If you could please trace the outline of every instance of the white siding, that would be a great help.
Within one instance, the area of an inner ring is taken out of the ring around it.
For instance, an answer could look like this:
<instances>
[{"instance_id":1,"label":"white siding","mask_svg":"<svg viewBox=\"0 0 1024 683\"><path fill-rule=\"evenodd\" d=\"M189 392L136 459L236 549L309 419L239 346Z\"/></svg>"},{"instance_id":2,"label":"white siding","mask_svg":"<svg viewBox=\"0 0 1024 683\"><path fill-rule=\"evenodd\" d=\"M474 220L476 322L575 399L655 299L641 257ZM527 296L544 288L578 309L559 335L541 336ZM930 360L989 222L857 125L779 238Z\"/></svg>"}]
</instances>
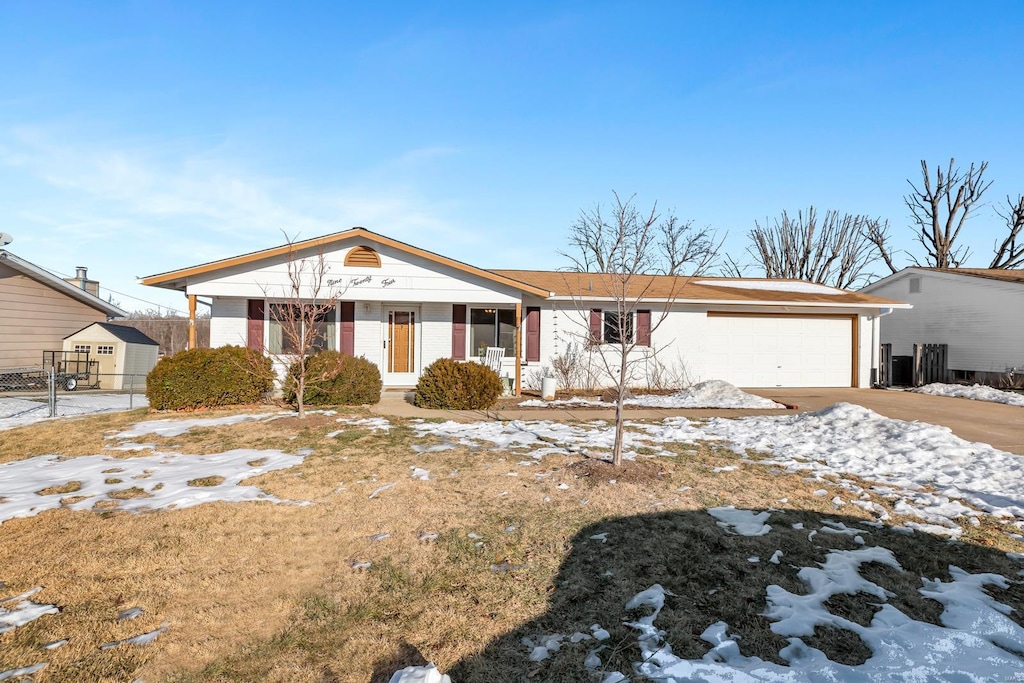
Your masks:
<instances>
[{"instance_id":1,"label":"white siding","mask_svg":"<svg viewBox=\"0 0 1024 683\"><path fill-rule=\"evenodd\" d=\"M355 305L354 356L363 357L383 368L383 339L382 308L380 302L365 302L357 301Z\"/></svg>"},{"instance_id":2,"label":"white siding","mask_svg":"<svg viewBox=\"0 0 1024 683\"><path fill-rule=\"evenodd\" d=\"M436 303L424 303L421 309L420 345L420 370L440 358L452 357L452 317L453 311L452 304Z\"/></svg>"},{"instance_id":3,"label":"white siding","mask_svg":"<svg viewBox=\"0 0 1024 683\"><path fill-rule=\"evenodd\" d=\"M212 311L210 323L210 347L217 347L230 345L247 346L247 299L214 297L212 301Z\"/></svg>"},{"instance_id":4,"label":"white siding","mask_svg":"<svg viewBox=\"0 0 1024 683\"><path fill-rule=\"evenodd\" d=\"M873 295L912 303L914 309L896 311L881 319L881 344L891 343L893 355L912 355L913 343L942 343L948 345L948 365L951 370L1001 372L1012 367L1024 368L1024 285L976 277L910 269L883 284L866 288ZM910 293L910 278L920 278L920 292Z\"/></svg>"},{"instance_id":5,"label":"white siding","mask_svg":"<svg viewBox=\"0 0 1024 683\"><path fill-rule=\"evenodd\" d=\"M521 298L518 290L452 267L447 267L421 257L361 239L331 245L325 255L328 271L325 279L332 282L329 293L343 300L420 303L424 302L513 303ZM190 277L186 293L205 296L272 299L289 298L288 262L283 256L216 272L218 273ZM364 244L377 250L381 260L381 268L348 267L343 264L349 249ZM306 252L305 258L317 259L316 252ZM302 279L307 286L312 279L308 274ZM310 291L303 291L303 296L311 296Z\"/></svg>"},{"instance_id":6,"label":"white siding","mask_svg":"<svg viewBox=\"0 0 1024 683\"><path fill-rule=\"evenodd\" d=\"M675 305L666 313L663 308L651 306L652 326L652 348L636 347L631 358L639 360L630 383L636 387L677 385L685 382L697 382L721 378L714 356L720 344L715 338L716 324L708 315L708 307ZM579 350L585 349L589 330L589 304L582 302L583 310L578 310L572 302L543 302L541 312L541 362L523 369L524 385L528 387L536 381L535 375L551 368L552 357L564 354L571 344ZM858 386L869 387L871 356L871 327L867 315L858 315ZM845 321L846 336L836 337L836 347L828 351L841 366L842 382L829 380L821 383L851 386L851 333L849 321ZM605 365L592 350L583 352L583 358L590 360L602 383L607 385L609 381ZM614 371L618 364L613 346L606 346L601 348L610 368ZM817 309L807 314L851 315L850 310L836 309ZM769 313L775 309L733 306L739 311ZM608 308L608 303L594 303L593 308ZM778 309L774 312L795 312Z\"/></svg>"}]
</instances>

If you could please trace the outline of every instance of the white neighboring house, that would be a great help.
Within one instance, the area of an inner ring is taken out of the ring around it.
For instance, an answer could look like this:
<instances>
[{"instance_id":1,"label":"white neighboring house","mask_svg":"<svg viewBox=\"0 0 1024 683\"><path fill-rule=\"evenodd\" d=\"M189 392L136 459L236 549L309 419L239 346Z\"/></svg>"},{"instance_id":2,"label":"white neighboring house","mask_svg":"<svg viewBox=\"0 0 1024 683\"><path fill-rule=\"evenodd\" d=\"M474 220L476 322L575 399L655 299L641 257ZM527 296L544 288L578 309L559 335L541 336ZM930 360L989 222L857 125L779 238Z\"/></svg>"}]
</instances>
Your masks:
<instances>
[{"instance_id":1,"label":"white neighboring house","mask_svg":"<svg viewBox=\"0 0 1024 683\"><path fill-rule=\"evenodd\" d=\"M131 326L96 322L66 337L63 341L64 358L74 358L75 353L87 353L89 359L97 362L98 388L113 390L133 389L137 391L145 389L145 377L158 362L159 343Z\"/></svg>"},{"instance_id":2,"label":"white neighboring house","mask_svg":"<svg viewBox=\"0 0 1024 683\"><path fill-rule=\"evenodd\" d=\"M440 357L480 361L487 346L506 349L501 373L513 379L517 394L524 379L533 382L551 361L574 345L586 354L612 351L608 336L615 303L593 290L592 276L564 272L481 269L361 228L338 233L144 278L143 284L181 291L190 296L190 310L194 310L195 297L209 298L211 305L211 345L241 345L282 353L282 334L269 308L287 301L289 260L326 258L329 280L338 287L339 303L321 322L320 346L369 359L379 365L385 386L414 386L422 369ZM741 387L868 387L875 367L879 316L907 304L797 281L653 276L642 304L631 315L630 325L638 343L635 354L649 361L643 371L653 372L659 362L670 376L686 375L691 380L723 379ZM640 375L633 382L644 387L651 378Z\"/></svg>"},{"instance_id":3,"label":"white neighboring house","mask_svg":"<svg viewBox=\"0 0 1024 683\"><path fill-rule=\"evenodd\" d=\"M876 296L897 298L913 304L912 310L898 310L884 320L880 342L892 345L892 356L910 356L915 344L948 344L947 364L953 379L996 384L1010 372L1020 376L1024 371L1024 270L972 269L967 268L945 269L910 267L865 287L860 291Z\"/></svg>"}]
</instances>

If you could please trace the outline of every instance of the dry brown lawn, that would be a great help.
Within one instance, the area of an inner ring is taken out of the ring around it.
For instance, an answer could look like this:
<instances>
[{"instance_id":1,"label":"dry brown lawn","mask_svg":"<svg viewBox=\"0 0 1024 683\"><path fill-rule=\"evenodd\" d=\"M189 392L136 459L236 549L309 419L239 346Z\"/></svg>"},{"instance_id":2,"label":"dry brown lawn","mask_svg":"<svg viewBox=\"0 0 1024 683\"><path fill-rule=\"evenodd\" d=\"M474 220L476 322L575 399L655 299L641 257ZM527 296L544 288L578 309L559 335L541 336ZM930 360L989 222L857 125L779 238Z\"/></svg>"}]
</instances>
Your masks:
<instances>
[{"instance_id":1,"label":"dry brown lawn","mask_svg":"<svg viewBox=\"0 0 1024 683\"><path fill-rule=\"evenodd\" d=\"M544 633L572 633L598 622L613 634L605 661L625 672L637 655L635 633L621 624L627 599L658 582L677 596L657 620L678 655L698 657L708 649L698 636L709 624L722 619L740 636L742 653L776 661L783 642L761 617L768 583L803 593L795 571L823 560L829 548L858 548L849 536L807 533L827 518L853 524L867 515L813 494L822 484L772 467L740 463L739 456L721 448L679 448L677 458L644 459L624 472L578 457L549 456L529 467L521 453L463 448L418 455L410 446L421 441L401 423L388 434L350 428L334 439L324 436L341 425L315 415L306 421L286 419L197 430L179 437L142 437L183 453L214 453L236 448L314 450L302 465L249 481L282 499L313 504L213 503L188 509L140 513L56 510L0 524L0 598L44 585L32 601L59 605L60 611L0 636L0 671L48 661L37 681L366 681L387 681L394 669L431 659L455 681L586 680L578 668L587 646L565 646L565 655L534 665L520 639ZM890 602L917 619L935 622L941 609L918 593L921 576L948 578L948 565L1016 577L1018 568L1004 553L1024 550L991 521L967 530L961 542L865 528L865 540L894 550L906 573L871 565L868 575L896 595ZM155 416L138 411L39 425L0 433L0 462L51 453L70 456L101 453L106 433ZM774 508L771 534L755 538L726 535L703 509L726 504L755 509ZM864 661L864 645L849 632L822 632L807 640L839 661ZM875 608L865 595L836 599L830 607L866 624ZM100 649L100 645L155 629L165 622L169 627L153 644ZM1022 613L1024 590L1018 584L993 594ZM132 621L116 621L122 609L139 606L145 612ZM412 465L430 470L430 482L410 478ZM40 646L65 637L71 642L50 652ZM781 565L766 562L777 548L785 552ZM397 484L371 499L371 492L392 481ZM736 463L736 471L714 472L713 467ZM589 537L607 532L607 544Z\"/></svg>"}]
</instances>

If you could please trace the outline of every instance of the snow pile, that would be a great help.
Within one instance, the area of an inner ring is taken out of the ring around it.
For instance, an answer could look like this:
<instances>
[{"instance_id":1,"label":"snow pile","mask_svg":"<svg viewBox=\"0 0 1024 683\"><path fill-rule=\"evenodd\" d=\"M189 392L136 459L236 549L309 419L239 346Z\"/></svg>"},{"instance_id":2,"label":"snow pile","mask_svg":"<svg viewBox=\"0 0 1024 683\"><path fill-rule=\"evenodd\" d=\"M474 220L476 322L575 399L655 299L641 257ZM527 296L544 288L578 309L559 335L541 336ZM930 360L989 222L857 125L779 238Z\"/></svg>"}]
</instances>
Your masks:
<instances>
[{"instance_id":1,"label":"snow pile","mask_svg":"<svg viewBox=\"0 0 1024 683\"><path fill-rule=\"evenodd\" d=\"M72 396L62 394L57 397L56 418L67 417L98 413L119 412L137 408L149 407L148 400L143 395L135 395L133 398L126 394L79 394ZM50 419L48 405L45 399L34 400L16 397L0 398L0 430L10 429L36 423Z\"/></svg>"},{"instance_id":2,"label":"snow pile","mask_svg":"<svg viewBox=\"0 0 1024 683\"><path fill-rule=\"evenodd\" d=\"M997 389L993 387L975 384L971 386L937 383L934 383L912 389L911 392L939 396L956 397L988 402L992 402L1024 407L1024 395Z\"/></svg>"},{"instance_id":3,"label":"snow pile","mask_svg":"<svg viewBox=\"0 0 1024 683\"><path fill-rule=\"evenodd\" d=\"M667 396L644 396L625 400L626 404L670 408L717 408L740 409L784 409L785 406L765 398L746 393L729 383L721 380L709 380Z\"/></svg>"},{"instance_id":4,"label":"snow pile","mask_svg":"<svg viewBox=\"0 0 1024 683\"><path fill-rule=\"evenodd\" d=\"M987 444L964 441L946 427L886 418L866 408L848 403L840 403L816 412L789 416L760 416L737 419L712 419L701 430L708 436L726 440L732 448L741 453L748 449L770 454L769 462L793 469L810 469L821 474L849 474L897 487L897 491L875 488L906 504L906 513L913 513L934 524L958 527L951 519L969 513L968 508L950 499L961 499L979 509L996 516L1024 519L1024 457L998 450ZM679 425L680 418L670 418L665 421L667 437L680 426L691 429L689 423ZM923 492L922 487L935 487L935 493Z\"/></svg>"},{"instance_id":5,"label":"snow pile","mask_svg":"<svg viewBox=\"0 0 1024 683\"><path fill-rule=\"evenodd\" d=\"M765 398L746 393L729 383L721 380L709 380L669 395L658 395L648 394L624 399L624 405L636 407L689 409L704 408L741 409L784 409L785 406ZM519 407L614 407L616 403L574 397L570 399L549 401L533 400L521 402Z\"/></svg>"},{"instance_id":6,"label":"snow pile","mask_svg":"<svg viewBox=\"0 0 1024 683\"><path fill-rule=\"evenodd\" d=\"M46 510L64 507L75 510L90 509L101 501L103 510L118 509L132 511L190 507L208 502L260 500L282 502L275 497L254 486L242 486L240 482L261 474L297 466L303 462L304 455L291 455L275 450L238 449L223 453L208 455L185 455L174 453L157 453L149 456L123 459L100 455L86 456L64 459L57 456L42 456L0 464L0 523L18 517L32 517ZM208 480L202 485L188 485L191 480L221 478ZM40 493L51 487L62 488L64 492ZM137 497L123 497L126 489L138 489L130 494ZM78 487L64 486L76 482Z\"/></svg>"}]
</instances>

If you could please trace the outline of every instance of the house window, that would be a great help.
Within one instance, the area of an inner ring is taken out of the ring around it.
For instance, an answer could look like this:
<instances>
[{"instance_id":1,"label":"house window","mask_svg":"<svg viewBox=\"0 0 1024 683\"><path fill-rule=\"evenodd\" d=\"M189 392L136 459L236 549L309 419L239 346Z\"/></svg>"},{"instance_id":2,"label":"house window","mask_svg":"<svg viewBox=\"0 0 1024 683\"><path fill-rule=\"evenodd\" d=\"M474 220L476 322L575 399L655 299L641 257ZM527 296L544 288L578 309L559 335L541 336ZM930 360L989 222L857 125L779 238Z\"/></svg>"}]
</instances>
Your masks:
<instances>
[{"instance_id":1,"label":"house window","mask_svg":"<svg viewBox=\"0 0 1024 683\"><path fill-rule=\"evenodd\" d=\"M98 345L96 350L97 355L113 355L114 351L114 347L111 345Z\"/></svg>"},{"instance_id":2,"label":"house window","mask_svg":"<svg viewBox=\"0 0 1024 683\"><path fill-rule=\"evenodd\" d=\"M336 308L332 307L312 314L316 309L322 308L324 304L306 304L307 316L300 315L302 309L296 304L271 304L269 308L268 325L269 340L268 351L273 354L298 355L307 335L312 335L310 351L315 352L323 350L336 350L336 323L337 317Z\"/></svg>"},{"instance_id":3,"label":"house window","mask_svg":"<svg viewBox=\"0 0 1024 683\"><path fill-rule=\"evenodd\" d=\"M910 277L909 280L909 293L921 293L921 277Z\"/></svg>"},{"instance_id":4,"label":"house window","mask_svg":"<svg viewBox=\"0 0 1024 683\"><path fill-rule=\"evenodd\" d=\"M623 342L632 343L634 331L633 318L632 313L626 313L621 315L617 312L609 311L605 311L603 325L603 342L607 344L619 344Z\"/></svg>"},{"instance_id":5,"label":"house window","mask_svg":"<svg viewBox=\"0 0 1024 683\"><path fill-rule=\"evenodd\" d=\"M483 357L486 353L486 347L504 347L506 357L512 357L515 353L515 342L516 334L515 313L514 309L474 308L470 310L470 347L473 355Z\"/></svg>"},{"instance_id":6,"label":"house window","mask_svg":"<svg viewBox=\"0 0 1024 683\"><path fill-rule=\"evenodd\" d=\"M75 353L91 353L91 345L85 344L75 344L73 349Z\"/></svg>"}]
</instances>

